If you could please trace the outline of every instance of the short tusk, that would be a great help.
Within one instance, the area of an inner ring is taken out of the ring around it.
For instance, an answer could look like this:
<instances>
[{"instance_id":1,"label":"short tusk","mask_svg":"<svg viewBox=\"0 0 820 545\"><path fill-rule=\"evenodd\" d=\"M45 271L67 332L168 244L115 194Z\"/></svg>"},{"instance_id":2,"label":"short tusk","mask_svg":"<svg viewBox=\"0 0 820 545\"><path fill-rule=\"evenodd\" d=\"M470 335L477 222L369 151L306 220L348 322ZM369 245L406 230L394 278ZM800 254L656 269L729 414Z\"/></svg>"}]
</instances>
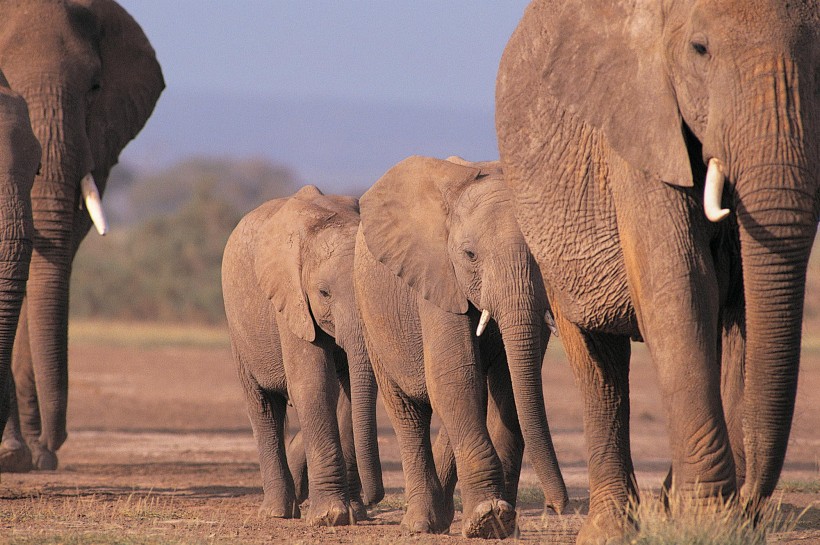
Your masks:
<instances>
[{"instance_id":1,"label":"short tusk","mask_svg":"<svg viewBox=\"0 0 820 545\"><path fill-rule=\"evenodd\" d=\"M552 314L550 310L547 310L545 314L545 321L551 333L557 337L559 336L559 334L556 323Z\"/></svg>"},{"instance_id":2,"label":"short tusk","mask_svg":"<svg viewBox=\"0 0 820 545\"><path fill-rule=\"evenodd\" d=\"M485 329L491 317L489 310L484 309L482 312L479 323L477 327L476 334L477 336L481 336Z\"/></svg>"},{"instance_id":3,"label":"short tusk","mask_svg":"<svg viewBox=\"0 0 820 545\"><path fill-rule=\"evenodd\" d=\"M718 159L713 158L709 161L704 190L704 211L707 218L713 222L719 222L726 218L729 214L730 210L721 208L721 201L725 179L721 163Z\"/></svg>"},{"instance_id":4,"label":"short tusk","mask_svg":"<svg viewBox=\"0 0 820 545\"><path fill-rule=\"evenodd\" d=\"M100 235L104 235L108 232L108 227L106 219L102 209L101 198L93 176L89 172L81 181L81 190L85 206L97 231Z\"/></svg>"}]
</instances>

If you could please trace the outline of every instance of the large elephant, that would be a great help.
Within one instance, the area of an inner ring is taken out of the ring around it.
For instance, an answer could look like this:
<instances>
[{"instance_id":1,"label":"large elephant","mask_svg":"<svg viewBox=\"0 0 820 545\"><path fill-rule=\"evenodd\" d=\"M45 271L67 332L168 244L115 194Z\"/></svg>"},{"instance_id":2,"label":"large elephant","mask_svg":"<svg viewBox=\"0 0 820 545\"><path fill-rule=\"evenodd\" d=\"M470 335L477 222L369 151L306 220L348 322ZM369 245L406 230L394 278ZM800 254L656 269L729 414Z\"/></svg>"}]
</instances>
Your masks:
<instances>
[{"instance_id":1,"label":"large elephant","mask_svg":"<svg viewBox=\"0 0 820 545\"><path fill-rule=\"evenodd\" d=\"M40 161L41 149L32 131L27 106L23 98L10 89L2 71L0 71L0 195L0 288L0 430L4 426L8 415L8 396L14 339L25 291L32 249L33 230L30 192Z\"/></svg>"},{"instance_id":2,"label":"large elephant","mask_svg":"<svg viewBox=\"0 0 820 545\"><path fill-rule=\"evenodd\" d=\"M815 1L720 1L676 2L588 0L565 1L539 0L531 3L505 50L498 73L496 121L502 164L515 197L518 221L542 271L563 340L585 399L585 431L589 450L590 514L577 541L594 542L629 530L620 517L630 497L637 495L629 446L629 340L643 337L650 351L668 412L672 454L671 491L697 498L738 495L754 507L773 492L783 464L792 419L798 375L806 268L820 213L818 134L820 127L820 42L820 12Z\"/></svg>"},{"instance_id":3,"label":"large elephant","mask_svg":"<svg viewBox=\"0 0 820 545\"><path fill-rule=\"evenodd\" d=\"M43 149L42 166L32 189L34 241L28 286L18 328L13 367L19 410L12 413L0 453L0 469L6 471L57 468L56 452L66 439L67 381L67 331L70 271L73 259L94 218L97 230L103 234L107 228L98 198L122 149L144 126L165 84L153 50L138 24L117 4L110 0L30 0L23 2L0 0L0 64L11 86L29 105L32 127ZM15 425L17 412L20 418L19 427Z\"/></svg>"},{"instance_id":4,"label":"large elephant","mask_svg":"<svg viewBox=\"0 0 820 545\"><path fill-rule=\"evenodd\" d=\"M467 163L460 159L444 160L413 156L392 167L361 199L362 225L357 238L354 286L365 329L365 338L382 397L399 440L406 484L407 509L401 525L408 532L447 532L453 517L451 499L453 480L446 477L446 440L437 441L435 461L428 431L433 410L439 415L455 457L465 513L462 532L467 537L506 537L515 528L515 498L523 441L545 491L546 503L560 513L567 503L567 494L550 437L541 385L541 364L549 333L545 322L548 306L541 278L516 223L511 200L498 163ZM479 337L492 316L500 334ZM491 399L492 438L487 426L488 383ZM449 497L442 493L443 478Z\"/></svg>"},{"instance_id":5,"label":"large elephant","mask_svg":"<svg viewBox=\"0 0 820 545\"><path fill-rule=\"evenodd\" d=\"M352 285L355 236L359 225L358 200L348 197L326 196L313 186L306 186L291 197L269 201L245 216L231 235L224 252L222 271L223 294L233 352L259 451L264 493L263 513L290 519L300 514L285 451L284 432L286 405L290 402L297 411L304 440L310 488L310 508L307 519L310 523L340 525L366 516L361 503L356 465L343 443L350 447L352 434L366 503L376 503L384 496L378 452L375 415L376 383L366 350ZM337 373L342 374L343 394L352 405L341 423L346 424L352 410L352 430L344 424L341 439L336 413L340 387ZM343 454L348 454L349 472Z\"/></svg>"}]
</instances>

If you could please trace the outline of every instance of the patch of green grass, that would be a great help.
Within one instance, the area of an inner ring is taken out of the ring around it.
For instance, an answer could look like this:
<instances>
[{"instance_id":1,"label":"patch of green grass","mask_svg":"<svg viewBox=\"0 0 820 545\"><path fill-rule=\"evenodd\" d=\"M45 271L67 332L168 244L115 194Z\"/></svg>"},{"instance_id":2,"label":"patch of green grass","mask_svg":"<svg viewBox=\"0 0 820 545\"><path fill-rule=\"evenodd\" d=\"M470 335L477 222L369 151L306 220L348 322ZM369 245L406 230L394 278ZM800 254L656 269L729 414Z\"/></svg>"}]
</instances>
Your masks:
<instances>
[{"instance_id":1,"label":"patch of green grass","mask_svg":"<svg viewBox=\"0 0 820 545\"><path fill-rule=\"evenodd\" d=\"M525 483L519 484L517 499L517 505L525 507L543 507L545 500L542 488L539 484Z\"/></svg>"},{"instance_id":2,"label":"patch of green grass","mask_svg":"<svg viewBox=\"0 0 820 545\"><path fill-rule=\"evenodd\" d=\"M138 322L114 322L71 320L69 324L69 337L71 342L109 346L145 348L165 347L226 348L231 346L226 327Z\"/></svg>"}]
</instances>

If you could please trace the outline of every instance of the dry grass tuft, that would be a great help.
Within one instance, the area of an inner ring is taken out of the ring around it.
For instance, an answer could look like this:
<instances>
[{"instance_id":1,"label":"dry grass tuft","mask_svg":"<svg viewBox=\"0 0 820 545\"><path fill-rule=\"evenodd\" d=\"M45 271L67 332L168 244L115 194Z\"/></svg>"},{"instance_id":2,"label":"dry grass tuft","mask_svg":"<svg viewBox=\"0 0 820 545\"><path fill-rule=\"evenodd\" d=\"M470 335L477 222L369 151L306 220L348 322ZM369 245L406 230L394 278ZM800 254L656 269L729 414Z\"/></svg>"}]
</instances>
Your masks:
<instances>
[{"instance_id":1,"label":"dry grass tuft","mask_svg":"<svg viewBox=\"0 0 820 545\"><path fill-rule=\"evenodd\" d=\"M771 500L758 515L756 519L743 510L736 501L719 499L697 500L675 496L670 499L668 509L659 498L646 501L630 509L629 516L638 526L638 531L623 542L633 545L765 545L767 534L793 531L805 510L797 515L784 510L780 500Z\"/></svg>"}]
</instances>

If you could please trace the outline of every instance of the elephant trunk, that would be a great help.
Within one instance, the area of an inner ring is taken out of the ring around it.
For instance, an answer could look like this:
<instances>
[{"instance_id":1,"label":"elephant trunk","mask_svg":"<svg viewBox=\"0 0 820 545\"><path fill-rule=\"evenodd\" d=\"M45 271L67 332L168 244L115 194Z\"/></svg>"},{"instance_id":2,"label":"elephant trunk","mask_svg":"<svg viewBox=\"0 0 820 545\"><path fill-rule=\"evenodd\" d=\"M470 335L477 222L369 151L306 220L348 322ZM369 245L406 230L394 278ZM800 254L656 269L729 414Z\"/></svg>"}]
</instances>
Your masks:
<instances>
[{"instance_id":1,"label":"elephant trunk","mask_svg":"<svg viewBox=\"0 0 820 545\"><path fill-rule=\"evenodd\" d=\"M371 363L365 345L361 321L353 318L351 331L340 336L344 341L343 349L346 351L350 378L351 400L354 441L357 465L362 486L362 499L366 505L374 505L384 498L384 490L377 435L376 408L377 386Z\"/></svg>"},{"instance_id":2,"label":"elephant trunk","mask_svg":"<svg viewBox=\"0 0 820 545\"><path fill-rule=\"evenodd\" d=\"M534 262L525 243L510 244L509 251L500 257L494 268L497 272L492 282L499 284L493 290L510 290L505 294L491 298L490 306L499 326L505 348L519 422L523 434L526 452L543 488L546 506L561 514L568 503L568 495L552 442L545 410L541 372L544 351L549 335L544 319L547 306L544 290L535 288L541 285L540 278L536 278Z\"/></svg>"},{"instance_id":3,"label":"elephant trunk","mask_svg":"<svg viewBox=\"0 0 820 545\"><path fill-rule=\"evenodd\" d=\"M740 234L746 309L746 351L744 409L744 427L747 473L741 496L747 500L756 502L771 495L777 483L783 465L794 410L800 357L801 334L807 263L817 228L818 215L816 170L800 164L783 165L778 166L765 165L748 168L739 174L736 186L737 201L736 206ZM765 179L767 186L751 179Z\"/></svg>"},{"instance_id":4,"label":"elephant trunk","mask_svg":"<svg viewBox=\"0 0 820 545\"><path fill-rule=\"evenodd\" d=\"M72 97L61 89L52 89L49 83L22 90L29 105L32 126L43 150L41 171L35 180L31 195L34 229L33 248L27 297L27 324L37 393L18 400L22 431L30 437L39 433L41 444L55 452L66 439L66 417L68 394L67 351L69 288L72 259L76 250L75 225L79 208L79 180L92 169L88 139L82 131L86 121L75 117L82 114L74 103L82 98Z\"/></svg>"}]
</instances>

